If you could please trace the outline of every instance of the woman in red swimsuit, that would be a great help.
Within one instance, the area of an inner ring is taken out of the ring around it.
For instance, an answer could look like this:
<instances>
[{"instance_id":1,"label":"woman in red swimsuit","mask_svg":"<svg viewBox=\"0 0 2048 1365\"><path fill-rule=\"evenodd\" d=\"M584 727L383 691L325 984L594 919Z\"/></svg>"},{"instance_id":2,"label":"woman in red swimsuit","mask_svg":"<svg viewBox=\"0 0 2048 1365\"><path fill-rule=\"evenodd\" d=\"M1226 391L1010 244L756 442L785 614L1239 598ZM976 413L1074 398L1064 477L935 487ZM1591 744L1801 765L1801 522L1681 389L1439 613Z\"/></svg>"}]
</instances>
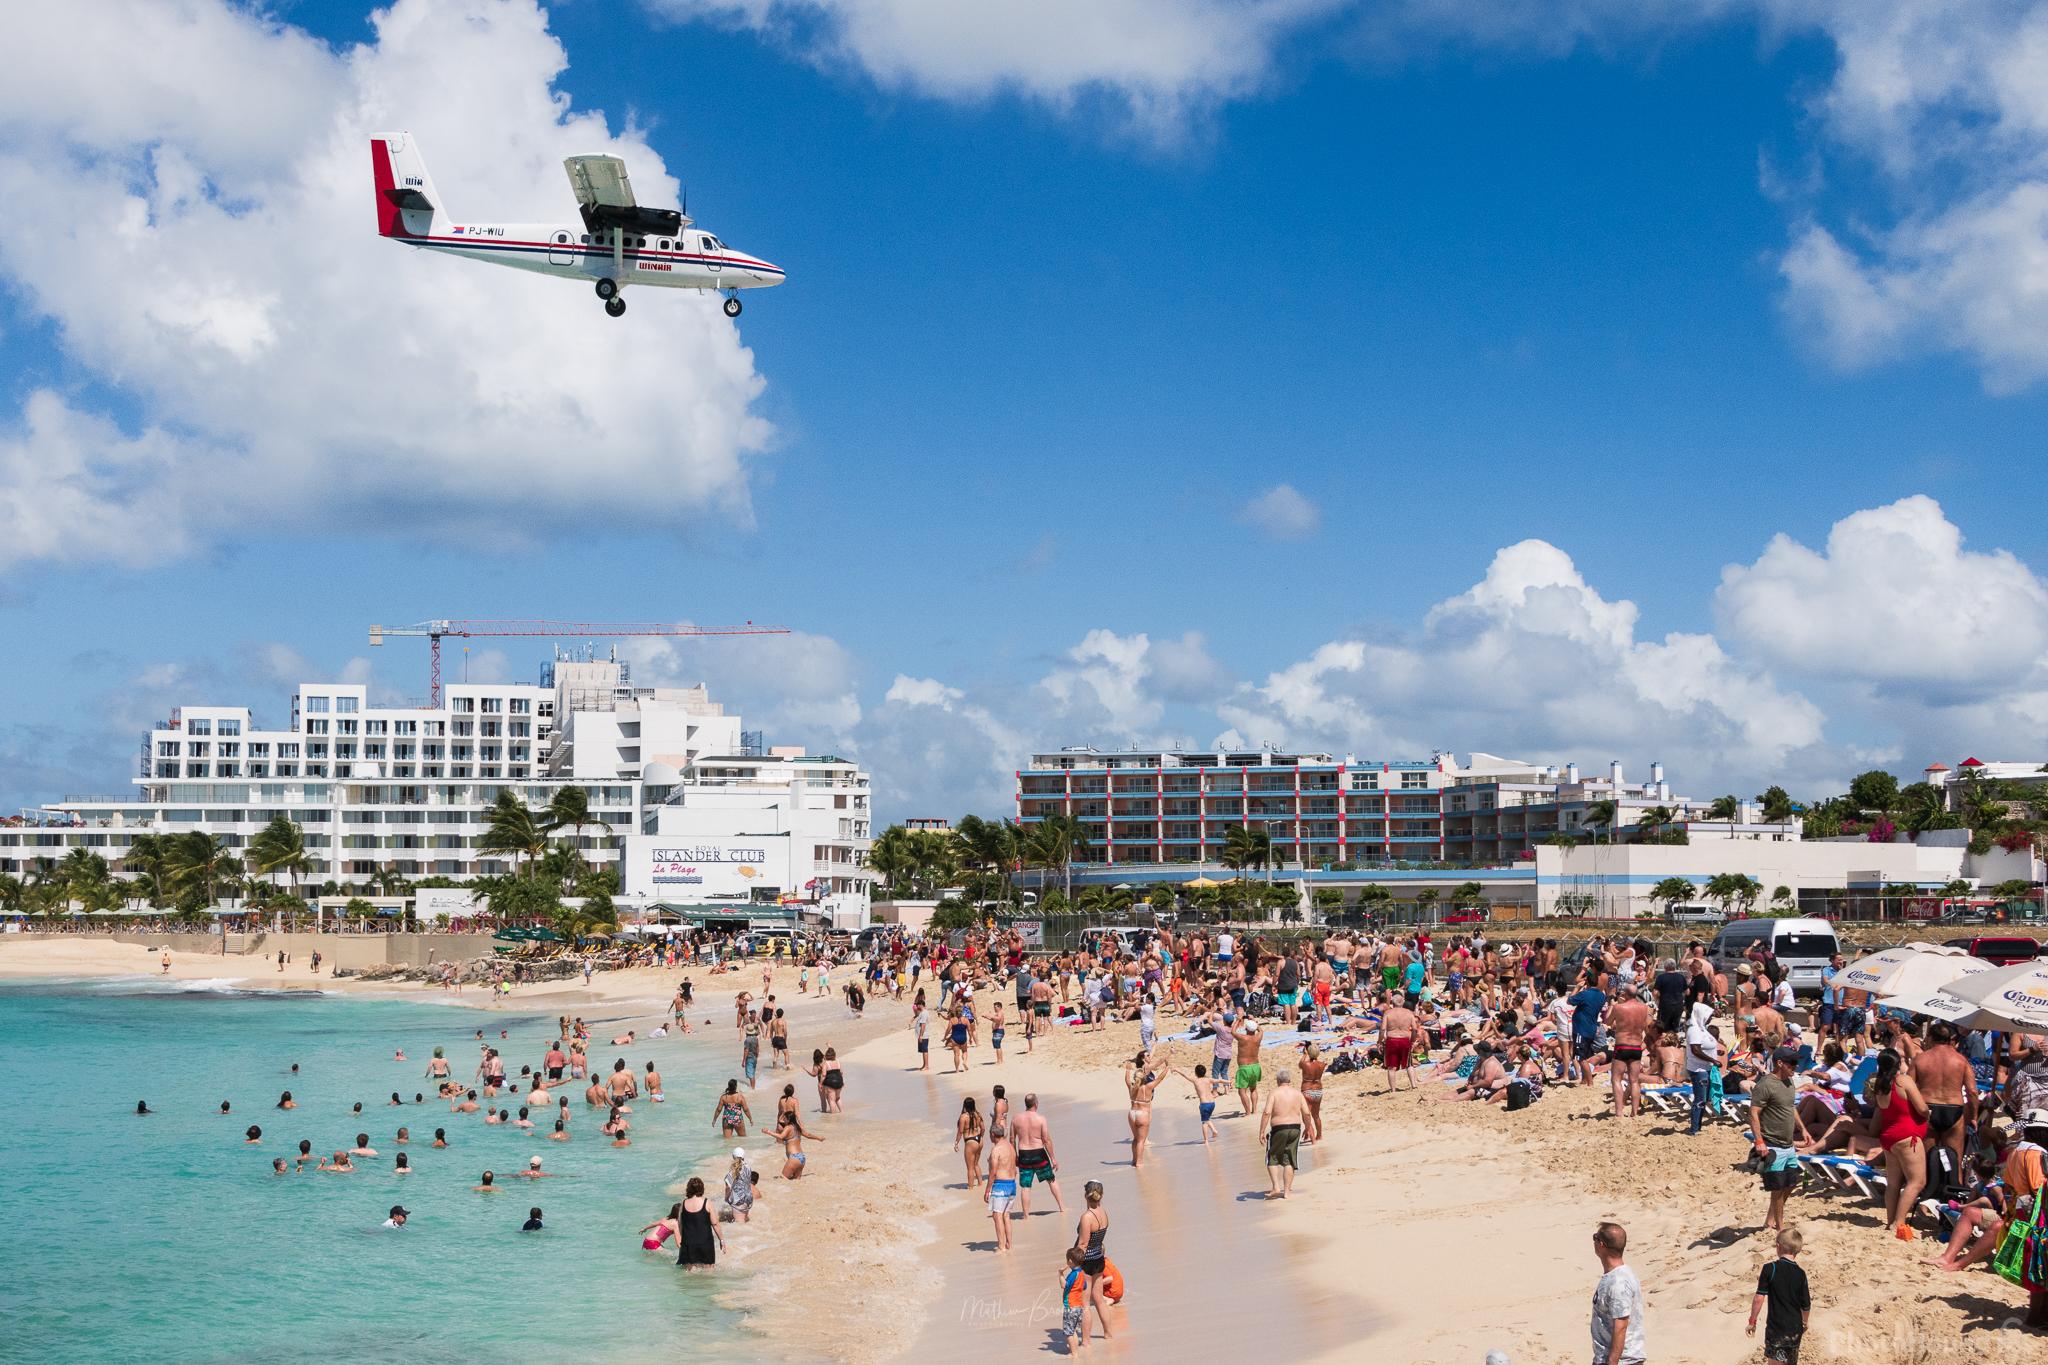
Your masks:
<instances>
[{"instance_id":1,"label":"woman in red swimsuit","mask_svg":"<svg viewBox=\"0 0 2048 1365\"><path fill-rule=\"evenodd\" d=\"M1886 1175L1887 1229L1901 1240L1910 1240L1914 1234L1905 1221L1911 1214L1926 1180L1924 1143L1929 1107L1895 1050L1883 1052L1865 1093L1875 1113L1878 1139L1883 1152Z\"/></svg>"}]
</instances>

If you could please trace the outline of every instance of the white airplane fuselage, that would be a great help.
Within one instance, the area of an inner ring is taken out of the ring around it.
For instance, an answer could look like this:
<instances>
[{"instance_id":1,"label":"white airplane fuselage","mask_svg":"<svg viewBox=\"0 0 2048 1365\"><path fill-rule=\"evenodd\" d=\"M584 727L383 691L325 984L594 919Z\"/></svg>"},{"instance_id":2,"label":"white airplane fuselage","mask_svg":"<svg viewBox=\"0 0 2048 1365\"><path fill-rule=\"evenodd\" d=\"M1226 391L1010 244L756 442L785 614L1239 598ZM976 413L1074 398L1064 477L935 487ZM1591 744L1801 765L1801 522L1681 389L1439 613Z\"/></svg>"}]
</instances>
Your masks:
<instances>
[{"instance_id":1,"label":"white airplane fuselage","mask_svg":"<svg viewBox=\"0 0 2048 1365\"><path fill-rule=\"evenodd\" d=\"M581 225L450 223L426 235L394 234L393 239L419 248L563 278L591 281L608 278L620 286L653 286L724 291L775 286L783 281L784 272L777 266L728 247L711 234L690 226L671 236L655 236L602 229L592 234Z\"/></svg>"}]
</instances>

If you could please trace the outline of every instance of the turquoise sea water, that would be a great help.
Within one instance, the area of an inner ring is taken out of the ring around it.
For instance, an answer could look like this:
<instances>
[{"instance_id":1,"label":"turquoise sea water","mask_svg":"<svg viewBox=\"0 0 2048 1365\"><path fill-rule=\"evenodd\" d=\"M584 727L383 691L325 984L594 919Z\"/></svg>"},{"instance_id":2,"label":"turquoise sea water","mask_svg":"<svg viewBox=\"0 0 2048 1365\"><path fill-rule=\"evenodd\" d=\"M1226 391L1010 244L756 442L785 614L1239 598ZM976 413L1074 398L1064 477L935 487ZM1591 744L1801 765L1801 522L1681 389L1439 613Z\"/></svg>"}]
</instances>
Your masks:
<instances>
[{"instance_id":1,"label":"turquoise sea water","mask_svg":"<svg viewBox=\"0 0 2048 1365\"><path fill-rule=\"evenodd\" d=\"M475 1071L477 1027L511 1032L499 1045L512 1074L541 1060L555 1017L464 1010L405 1002L177 989L136 982L0 988L0 1037L13 1064L15 1098L0 1135L0 1360L329 1361L481 1362L554 1356L634 1362L724 1342L732 1319L710 1303L717 1276L687 1276L669 1259L640 1251L636 1230L669 1207L668 1189L717 1147L710 1106L731 1059L676 1038L616 1049L592 1041L592 1065L607 1071L616 1052L638 1071L651 1056L665 1075L668 1103L635 1105L633 1147L612 1149L574 1086L570 1143L493 1126L434 1101L424 1074L433 1045L444 1045L459 1080ZM271 1175L269 1162L309 1138L320 1155L349 1147L360 1130L381 1155L356 1174ZM562 1179L510 1181L506 1194L471 1192L486 1166L506 1177L537 1153ZM381 1230L389 1206L402 1201L414 1214L405 1230ZM519 1233L532 1204L546 1209L543 1234ZM394 1177L390 1156L406 1150L417 1173ZM249 1123L263 1127L261 1146L242 1144ZM430 1148L434 1128L447 1128L451 1148ZM392 1140L401 1123L414 1135L402 1150ZM288 1087L302 1107L273 1108ZM138 1098L158 1113L134 1117Z\"/></svg>"}]
</instances>

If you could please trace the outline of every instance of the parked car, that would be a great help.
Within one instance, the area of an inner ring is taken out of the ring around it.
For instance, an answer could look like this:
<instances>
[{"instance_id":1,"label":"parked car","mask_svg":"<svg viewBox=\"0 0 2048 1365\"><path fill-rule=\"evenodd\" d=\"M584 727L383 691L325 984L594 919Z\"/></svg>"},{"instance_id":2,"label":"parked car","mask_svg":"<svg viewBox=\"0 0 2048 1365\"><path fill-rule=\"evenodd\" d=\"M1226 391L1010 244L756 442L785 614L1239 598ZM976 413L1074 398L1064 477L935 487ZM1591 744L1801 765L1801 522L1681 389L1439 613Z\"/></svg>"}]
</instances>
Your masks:
<instances>
[{"instance_id":1,"label":"parked car","mask_svg":"<svg viewBox=\"0 0 2048 1365\"><path fill-rule=\"evenodd\" d=\"M1461 907L1448 910L1443 914L1441 923L1445 925L1455 925L1483 923L1488 919L1484 909L1476 907Z\"/></svg>"},{"instance_id":2,"label":"parked car","mask_svg":"<svg viewBox=\"0 0 2048 1365\"><path fill-rule=\"evenodd\" d=\"M1726 911L1720 907L1706 902L1674 903L1666 914L1669 920L1676 923L1720 924L1727 919Z\"/></svg>"},{"instance_id":3,"label":"parked car","mask_svg":"<svg viewBox=\"0 0 2048 1365\"><path fill-rule=\"evenodd\" d=\"M1947 946L1964 948L1970 955L2002 966L2031 961L2040 955L2040 945L2035 939L2018 936L1985 936L1951 938L1945 941Z\"/></svg>"}]
</instances>

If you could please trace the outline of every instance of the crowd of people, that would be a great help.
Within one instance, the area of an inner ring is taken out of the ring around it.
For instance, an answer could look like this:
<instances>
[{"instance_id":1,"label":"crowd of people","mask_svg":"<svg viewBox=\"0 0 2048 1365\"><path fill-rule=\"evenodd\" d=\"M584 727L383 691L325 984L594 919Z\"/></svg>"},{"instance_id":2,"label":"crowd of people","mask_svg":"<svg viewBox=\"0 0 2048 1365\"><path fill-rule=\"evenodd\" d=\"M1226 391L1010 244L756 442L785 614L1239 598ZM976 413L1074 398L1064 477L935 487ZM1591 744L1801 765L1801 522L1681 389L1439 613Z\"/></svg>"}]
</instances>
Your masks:
<instances>
[{"instance_id":1,"label":"crowd of people","mask_svg":"<svg viewBox=\"0 0 2048 1365\"><path fill-rule=\"evenodd\" d=\"M1138 1025L1137 1047L1122 1064L1133 1167L1147 1164L1154 1105L1163 1085L1186 1086L1206 1143L1217 1141L1216 1105L1234 1094L1238 1114L1255 1117L1273 1199L1291 1196L1302 1149L1322 1136L1323 1079L1334 1072L1377 1069L1383 1090L1413 1087L1432 1100L1527 1108L1552 1088L1592 1087L1618 1120L1668 1113L1697 1138L1713 1118L1733 1118L1766 1196L1762 1227L1778 1251L1758 1286L1755 1313L1769 1309L1765 1359L1794 1361L1810 1302L1788 1204L1802 1187L1826 1188L1829 1154L1881 1160L1888 1228L1910 1238L1914 1222L1945 1243L1934 1264L1957 1271L1992 1258L2006 1229L2038 1198L2048 1137L2048 1059L2036 1037L1972 1033L1894 1013L1837 984L1841 958L1827 968L1819 1001L1795 1000L1788 973L1759 945L1737 963L1716 964L1701 941L1661 956L1649 941L1597 937L1569 956L1550 938L1501 943L1474 929L1439 945L1432 932L1344 932L1270 940L1225 929L1098 931L1067 952L1033 953L1015 932L970 933L961 941L898 935L860 968L869 991L905 1000L921 1071L957 1075L984 1045L997 1068L1012 1029L1028 1053L1053 1030L1099 1031L1118 1023ZM950 1137L996 1226L995 1251L1010 1251L1010 1212L1023 1212L1035 1183L1059 1201L1050 1131L1033 1095L1014 1116L1002 1084L986 1103L967 1096ZM1603 1270L1593 1331L1599 1360L1642 1360L1641 1287L1623 1264L1626 1231L1606 1224L1595 1238ZM1108 1225L1098 1198L1085 1212L1060 1273L1070 1349L1084 1349L1092 1323L1110 1333L1099 1250ZM1161 1060L1166 1029L1173 1041L1213 1047L1210 1062L1189 1067ZM2033 1293L2027 1324L2048 1328L2048 1302ZM949 1055L943 1073L931 1066L934 1039Z\"/></svg>"}]
</instances>

